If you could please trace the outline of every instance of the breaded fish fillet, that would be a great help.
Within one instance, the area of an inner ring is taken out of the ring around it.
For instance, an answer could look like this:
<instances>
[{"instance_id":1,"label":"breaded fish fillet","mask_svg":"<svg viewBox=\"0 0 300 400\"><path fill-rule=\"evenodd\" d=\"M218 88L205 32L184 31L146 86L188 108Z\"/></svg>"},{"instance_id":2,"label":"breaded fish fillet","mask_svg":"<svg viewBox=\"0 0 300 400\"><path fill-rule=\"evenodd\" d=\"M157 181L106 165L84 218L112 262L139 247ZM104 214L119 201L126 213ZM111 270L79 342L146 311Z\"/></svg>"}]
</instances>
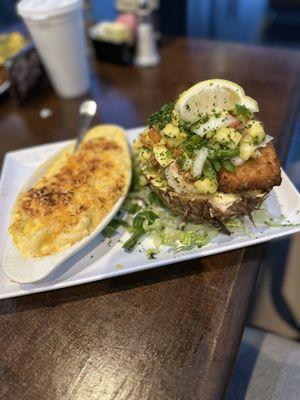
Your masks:
<instances>
[{"instance_id":1,"label":"breaded fish fillet","mask_svg":"<svg viewBox=\"0 0 300 400\"><path fill-rule=\"evenodd\" d=\"M232 173L224 169L220 170L218 177L219 186L218 190L224 193L230 193L239 192L245 190L262 190L267 192L272 189L273 186L279 186L281 183L280 163L276 155L275 149L272 144L268 144L265 148L260 149L261 156L255 159L251 159L242 165L236 168L236 174Z\"/></svg>"}]
</instances>

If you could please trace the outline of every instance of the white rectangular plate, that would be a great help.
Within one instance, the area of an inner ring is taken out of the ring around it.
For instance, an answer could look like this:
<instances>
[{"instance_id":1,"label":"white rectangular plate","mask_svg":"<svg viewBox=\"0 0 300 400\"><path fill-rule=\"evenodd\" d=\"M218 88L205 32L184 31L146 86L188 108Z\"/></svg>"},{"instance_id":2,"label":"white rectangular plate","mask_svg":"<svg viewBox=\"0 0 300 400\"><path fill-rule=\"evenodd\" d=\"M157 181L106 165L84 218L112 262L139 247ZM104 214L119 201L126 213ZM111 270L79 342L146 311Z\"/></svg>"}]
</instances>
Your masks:
<instances>
[{"instance_id":1,"label":"white rectangular plate","mask_svg":"<svg viewBox=\"0 0 300 400\"><path fill-rule=\"evenodd\" d=\"M129 237L128 233L121 234L114 237L111 244L100 235L90 244L86 248L66 262L60 269L43 281L33 284L18 284L10 281L3 272L2 264L0 267L0 299L14 297L77 285L160 266L228 251L264 242L292 234L300 231L300 226L291 226L272 228L266 227L254 229L251 236L242 235L229 237L221 234L210 243L202 248L175 254L165 249L153 260L148 259L143 249L149 247L150 243L149 239L145 239L132 253L126 253L122 248L122 242ZM5 158L0 185L0 257L2 257L6 243L11 210L18 192L37 166L69 142L59 142L7 153ZM283 214L292 224L300 224L300 195L282 170L282 185L274 189L266 201L268 210L276 216ZM127 131L128 140L131 142L143 128L135 128Z\"/></svg>"}]
</instances>

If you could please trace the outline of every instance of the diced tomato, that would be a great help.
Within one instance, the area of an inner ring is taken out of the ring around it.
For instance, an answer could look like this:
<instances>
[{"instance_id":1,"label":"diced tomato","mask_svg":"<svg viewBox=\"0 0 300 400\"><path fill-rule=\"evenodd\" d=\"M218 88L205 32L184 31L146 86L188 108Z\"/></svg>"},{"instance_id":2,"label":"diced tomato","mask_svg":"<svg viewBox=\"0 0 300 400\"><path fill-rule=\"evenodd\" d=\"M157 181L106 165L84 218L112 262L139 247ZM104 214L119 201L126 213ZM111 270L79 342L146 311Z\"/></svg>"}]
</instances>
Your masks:
<instances>
[{"instance_id":1,"label":"diced tomato","mask_svg":"<svg viewBox=\"0 0 300 400\"><path fill-rule=\"evenodd\" d=\"M232 128L236 128L240 125L240 121L238 120L234 120L236 121L232 121L232 122L227 125Z\"/></svg>"},{"instance_id":2,"label":"diced tomato","mask_svg":"<svg viewBox=\"0 0 300 400\"><path fill-rule=\"evenodd\" d=\"M148 134L149 137L153 143L157 143L161 140L162 136L160 133L160 132L153 128L151 128Z\"/></svg>"},{"instance_id":3,"label":"diced tomato","mask_svg":"<svg viewBox=\"0 0 300 400\"><path fill-rule=\"evenodd\" d=\"M177 147L175 147L174 149L173 147L172 153L173 151L173 155L176 157L179 157L181 154L181 149Z\"/></svg>"}]
</instances>

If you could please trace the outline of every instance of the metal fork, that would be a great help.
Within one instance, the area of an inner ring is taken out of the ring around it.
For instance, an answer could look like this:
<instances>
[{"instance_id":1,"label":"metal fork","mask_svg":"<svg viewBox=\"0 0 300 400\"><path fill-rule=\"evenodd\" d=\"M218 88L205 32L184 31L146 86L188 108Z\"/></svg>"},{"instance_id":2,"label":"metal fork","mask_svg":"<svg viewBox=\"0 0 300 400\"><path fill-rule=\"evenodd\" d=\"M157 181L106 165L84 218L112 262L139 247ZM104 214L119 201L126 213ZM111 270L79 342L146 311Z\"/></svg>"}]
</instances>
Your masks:
<instances>
[{"instance_id":1,"label":"metal fork","mask_svg":"<svg viewBox=\"0 0 300 400\"><path fill-rule=\"evenodd\" d=\"M91 100L87 100L83 102L82 102L79 108L79 125L76 143L75 144L74 152L77 151L77 150L81 143L90 125L92 120L96 113L97 109L97 105L95 101Z\"/></svg>"}]
</instances>

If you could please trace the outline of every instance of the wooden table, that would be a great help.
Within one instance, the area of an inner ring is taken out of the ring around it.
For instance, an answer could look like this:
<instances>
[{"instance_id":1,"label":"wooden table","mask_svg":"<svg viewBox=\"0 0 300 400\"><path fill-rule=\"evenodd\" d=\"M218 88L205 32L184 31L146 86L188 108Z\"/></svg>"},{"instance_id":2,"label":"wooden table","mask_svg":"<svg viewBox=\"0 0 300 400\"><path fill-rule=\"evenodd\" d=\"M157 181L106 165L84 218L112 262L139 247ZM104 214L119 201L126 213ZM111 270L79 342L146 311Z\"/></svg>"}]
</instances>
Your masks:
<instances>
[{"instance_id":1,"label":"wooden table","mask_svg":"<svg viewBox=\"0 0 300 400\"><path fill-rule=\"evenodd\" d=\"M260 246L148 271L58 291L1 301L0 308L0 398L8 400L78 399L82 400L101 399L142 399L167 400L218 399L224 397L239 346L262 252ZM92 95L100 104L101 122L111 122L130 127L144 124L148 114L195 82L214 77L221 77L235 81L242 85L248 94L258 100L267 132L277 137L281 133L277 141L281 157L285 156L297 103L296 87L300 69L300 53L283 50L192 40L178 39L165 45L162 50L162 63L154 68L145 69L127 68L100 63L94 65ZM0 105L0 157L9 150L73 137L76 132L78 100L62 100L49 91L45 98L21 109L7 101ZM40 119L39 111L46 107L53 111L52 118Z\"/></svg>"}]
</instances>

